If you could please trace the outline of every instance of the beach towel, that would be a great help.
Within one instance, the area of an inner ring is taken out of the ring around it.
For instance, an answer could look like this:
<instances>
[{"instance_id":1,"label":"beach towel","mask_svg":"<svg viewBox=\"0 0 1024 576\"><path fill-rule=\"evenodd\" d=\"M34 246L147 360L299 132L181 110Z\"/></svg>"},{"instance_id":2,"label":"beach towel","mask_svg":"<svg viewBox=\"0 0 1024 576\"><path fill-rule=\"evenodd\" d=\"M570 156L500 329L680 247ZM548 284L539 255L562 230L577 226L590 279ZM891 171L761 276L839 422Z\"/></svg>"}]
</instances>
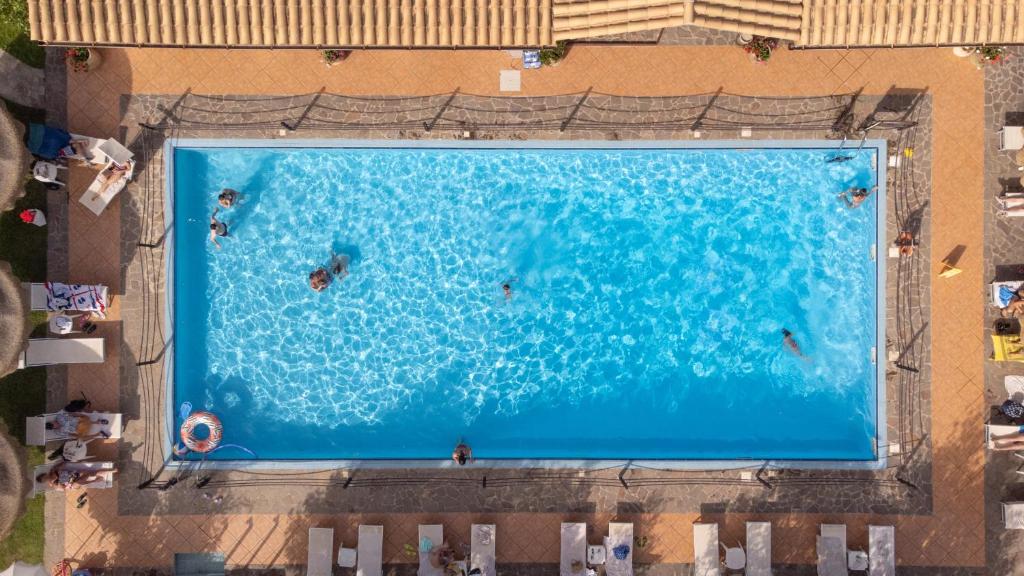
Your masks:
<instances>
[{"instance_id":1,"label":"beach towel","mask_svg":"<svg viewBox=\"0 0 1024 576\"><path fill-rule=\"evenodd\" d=\"M83 311L96 312L103 316L107 307L105 287L96 285L66 284L55 282L49 282L45 284L47 292L47 311Z\"/></svg>"}]
</instances>

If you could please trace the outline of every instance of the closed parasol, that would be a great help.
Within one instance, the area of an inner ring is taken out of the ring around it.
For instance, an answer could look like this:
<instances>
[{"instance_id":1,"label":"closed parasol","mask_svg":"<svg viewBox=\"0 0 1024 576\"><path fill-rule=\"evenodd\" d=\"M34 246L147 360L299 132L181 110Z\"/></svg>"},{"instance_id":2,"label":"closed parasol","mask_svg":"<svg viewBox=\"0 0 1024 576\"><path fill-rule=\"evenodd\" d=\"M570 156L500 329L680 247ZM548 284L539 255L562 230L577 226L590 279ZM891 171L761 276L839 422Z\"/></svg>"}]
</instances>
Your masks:
<instances>
[{"instance_id":1,"label":"closed parasol","mask_svg":"<svg viewBox=\"0 0 1024 576\"><path fill-rule=\"evenodd\" d=\"M24 186L31 158L28 151L23 142L24 126L11 116L4 103L0 100L0 212L4 212L12 209L17 199L25 194Z\"/></svg>"},{"instance_id":2,"label":"closed parasol","mask_svg":"<svg viewBox=\"0 0 1024 576\"><path fill-rule=\"evenodd\" d=\"M0 377L5 376L17 369L19 356L25 347L29 333L29 323L27 302L20 281L14 276L10 266L7 262L0 261L0 334L5 335L0 340Z\"/></svg>"}]
</instances>

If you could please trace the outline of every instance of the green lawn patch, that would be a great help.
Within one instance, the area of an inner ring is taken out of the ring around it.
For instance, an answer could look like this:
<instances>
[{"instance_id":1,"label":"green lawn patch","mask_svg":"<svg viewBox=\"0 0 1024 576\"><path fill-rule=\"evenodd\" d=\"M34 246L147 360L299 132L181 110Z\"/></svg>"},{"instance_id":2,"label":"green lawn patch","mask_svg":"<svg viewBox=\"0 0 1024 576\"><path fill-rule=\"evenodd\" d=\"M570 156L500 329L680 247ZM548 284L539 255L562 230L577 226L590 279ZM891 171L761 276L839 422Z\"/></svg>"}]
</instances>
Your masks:
<instances>
[{"instance_id":1,"label":"green lawn patch","mask_svg":"<svg viewBox=\"0 0 1024 576\"><path fill-rule=\"evenodd\" d=\"M22 210L29 208L38 208L46 212L46 193L65 193L63 192L48 192L43 184L34 180L26 180L26 196L19 199L14 210L0 214L0 259L11 263L14 274L24 282L42 282L46 280L46 266L47 234L46 227L38 227L21 221L19 215ZM4 393L0 381L0 394Z\"/></svg>"},{"instance_id":2,"label":"green lawn patch","mask_svg":"<svg viewBox=\"0 0 1024 576\"><path fill-rule=\"evenodd\" d=\"M24 514L16 521L9 536L0 542L0 566L6 567L16 560L28 563L39 564L43 563L44 531L44 510L45 498L42 494L27 501ZM28 465L30 469L36 465L43 463L45 455L41 448L35 447L29 449L29 460Z\"/></svg>"},{"instance_id":3,"label":"green lawn patch","mask_svg":"<svg viewBox=\"0 0 1024 576\"><path fill-rule=\"evenodd\" d=\"M29 39L29 29L26 0L0 0L0 48L27 64L36 68L43 68L45 64L45 53L43 48Z\"/></svg>"}]
</instances>

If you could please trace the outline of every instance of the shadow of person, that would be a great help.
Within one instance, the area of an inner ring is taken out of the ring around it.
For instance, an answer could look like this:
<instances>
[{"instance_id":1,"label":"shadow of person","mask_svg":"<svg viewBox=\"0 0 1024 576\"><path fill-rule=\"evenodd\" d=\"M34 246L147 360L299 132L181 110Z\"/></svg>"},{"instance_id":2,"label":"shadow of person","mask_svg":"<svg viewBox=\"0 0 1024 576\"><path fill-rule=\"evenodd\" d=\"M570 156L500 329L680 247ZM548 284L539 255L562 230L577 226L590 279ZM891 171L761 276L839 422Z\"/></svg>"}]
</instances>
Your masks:
<instances>
[{"instance_id":1,"label":"shadow of person","mask_svg":"<svg viewBox=\"0 0 1024 576\"><path fill-rule=\"evenodd\" d=\"M332 245L332 251L335 255L347 258L348 262L348 265L353 265L363 258L359 247L344 240L334 241Z\"/></svg>"}]
</instances>

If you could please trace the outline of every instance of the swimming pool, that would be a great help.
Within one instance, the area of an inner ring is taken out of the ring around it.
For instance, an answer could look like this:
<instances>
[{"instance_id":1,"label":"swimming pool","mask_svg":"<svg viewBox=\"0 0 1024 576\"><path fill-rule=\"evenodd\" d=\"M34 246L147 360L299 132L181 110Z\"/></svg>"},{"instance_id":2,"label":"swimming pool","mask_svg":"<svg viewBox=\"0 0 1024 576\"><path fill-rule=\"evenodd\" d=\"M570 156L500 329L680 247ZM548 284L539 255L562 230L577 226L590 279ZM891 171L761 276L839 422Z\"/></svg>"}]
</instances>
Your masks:
<instances>
[{"instance_id":1,"label":"swimming pool","mask_svg":"<svg viewBox=\"0 0 1024 576\"><path fill-rule=\"evenodd\" d=\"M170 436L181 421L177 407L185 403L214 412L223 422L226 448L209 455L211 459L252 460L446 459L460 438L484 459L639 459L872 461L878 459L880 368L875 362L877 342L883 342L884 276L874 252L884 237L884 178L876 177L885 142L872 142L847 162L831 162L833 142L715 143L696 148L669 142L595 144L503 143L184 141L167 148L173 244L169 259L173 348ZM239 204L218 214L230 231L219 250L208 239L210 214L223 187L241 192ZM309 288L309 272L328 263L333 252L348 258L348 276L318 294ZM852 186L869 188L879 182L881 190L857 209L847 209L836 194ZM786 350L780 331L790 330L806 358Z\"/></svg>"}]
</instances>

